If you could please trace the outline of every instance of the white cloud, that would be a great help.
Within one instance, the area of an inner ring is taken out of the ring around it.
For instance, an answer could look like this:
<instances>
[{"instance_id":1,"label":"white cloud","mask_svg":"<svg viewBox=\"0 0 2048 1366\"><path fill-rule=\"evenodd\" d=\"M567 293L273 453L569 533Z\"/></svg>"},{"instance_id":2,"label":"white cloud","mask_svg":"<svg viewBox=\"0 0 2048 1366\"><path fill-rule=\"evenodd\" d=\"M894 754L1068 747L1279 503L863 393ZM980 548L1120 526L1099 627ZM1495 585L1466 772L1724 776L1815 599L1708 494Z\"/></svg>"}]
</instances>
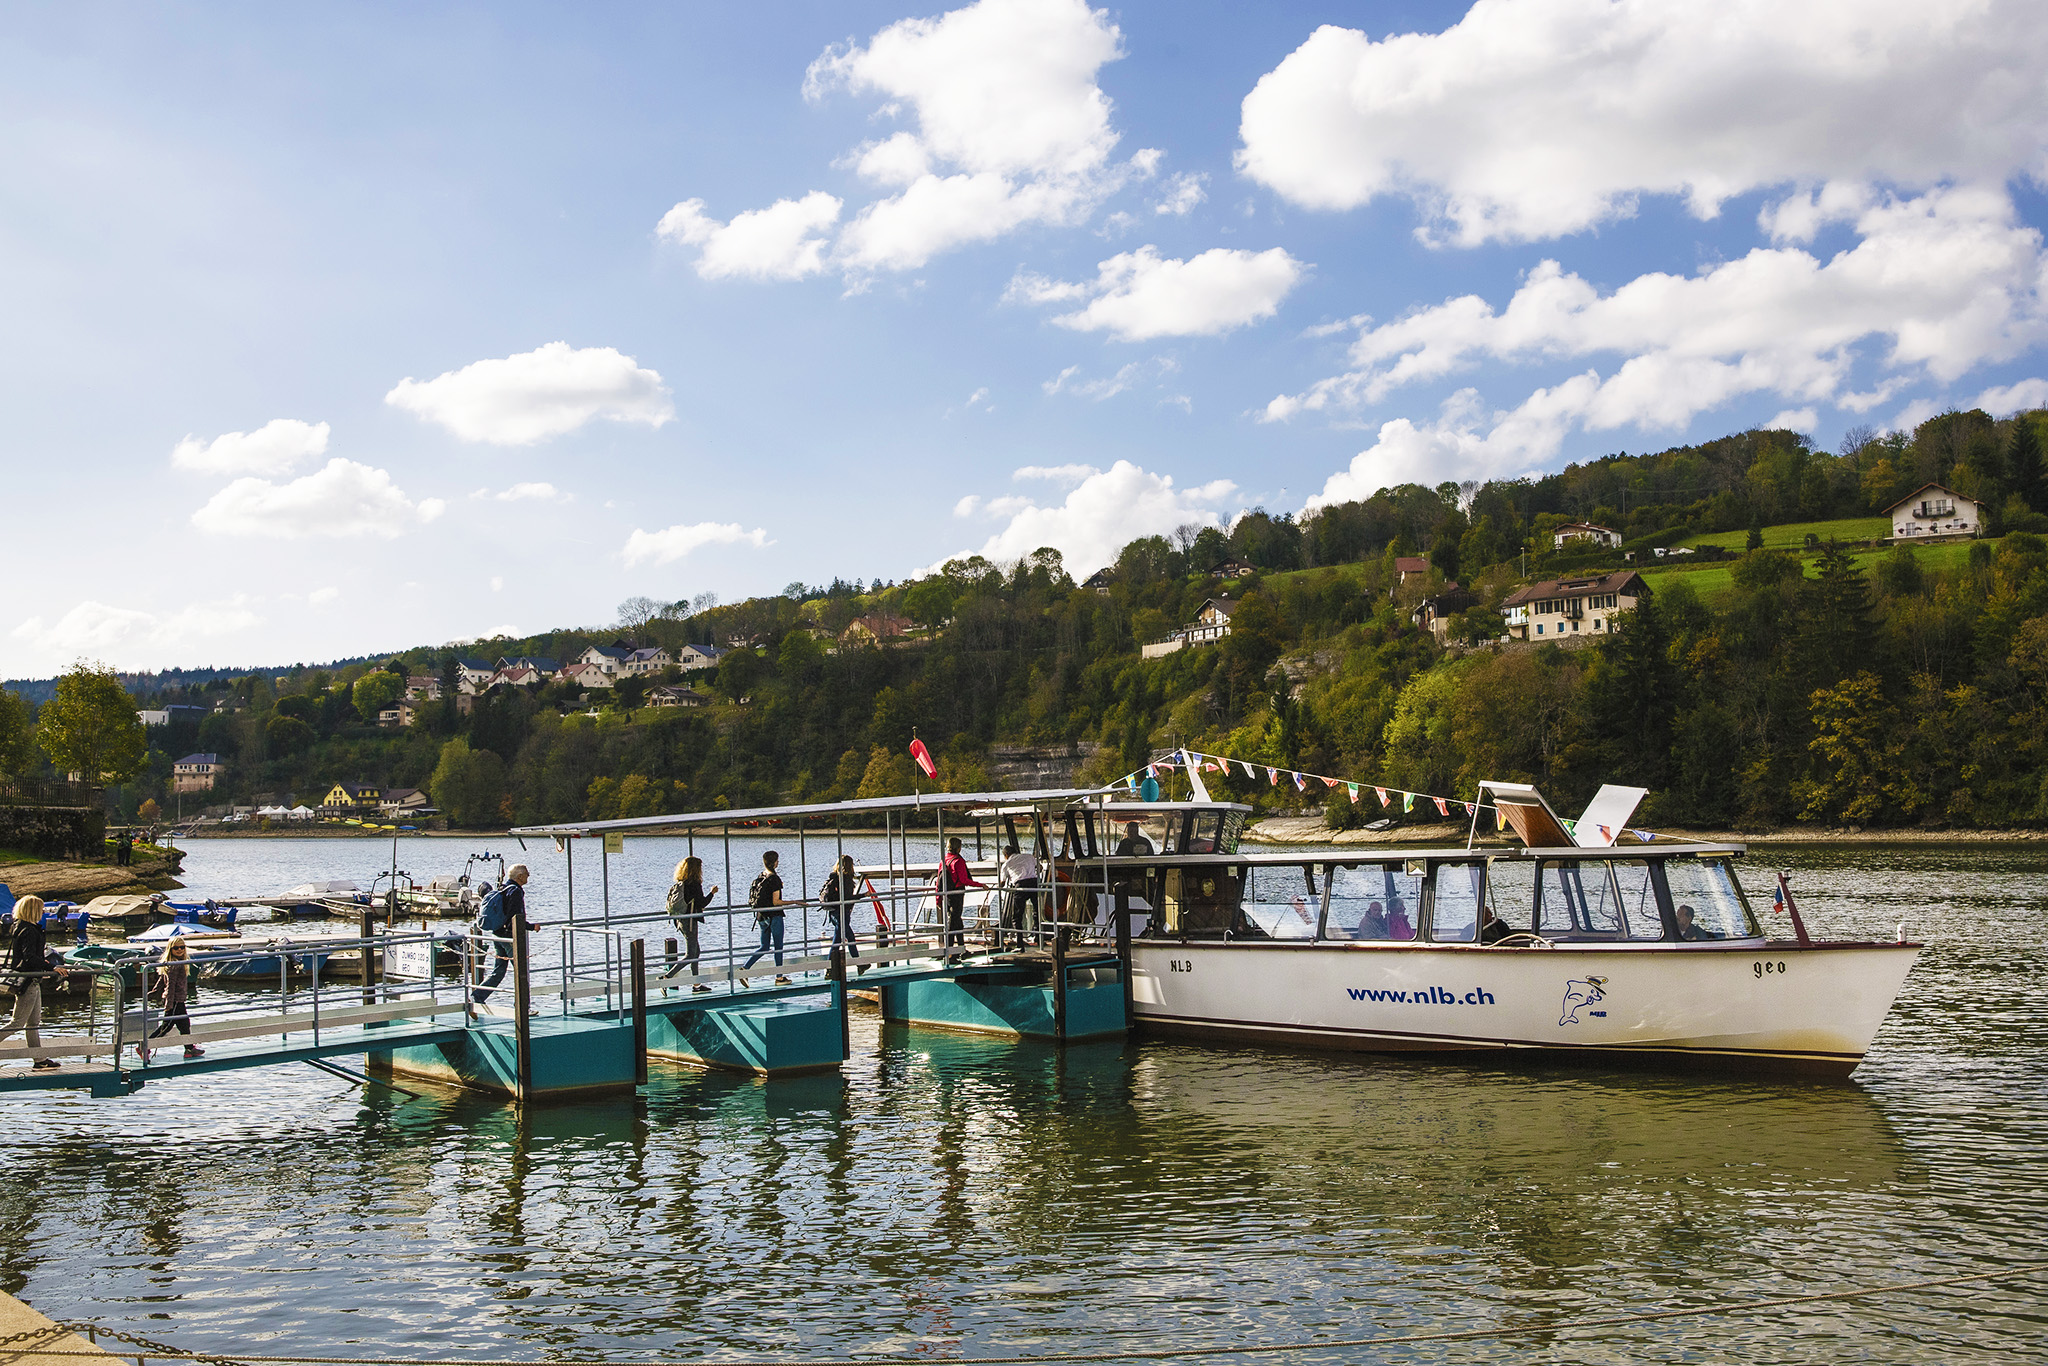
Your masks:
<instances>
[{"instance_id":1,"label":"white cloud","mask_svg":"<svg viewBox=\"0 0 2048 1366\"><path fill-rule=\"evenodd\" d=\"M1214 336L1270 317L1303 276L1306 266L1279 247L1262 252L1217 247L1187 260L1162 258L1155 247L1146 246L1099 263L1097 280L1088 284L1066 284L1023 273L1013 279L1005 294L1006 300L1035 303L1090 298L1085 307L1053 319L1059 325L1080 331L1107 331L1122 341L1140 341L1170 336Z\"/></svg>"},{"instance_id":2,"label":"white cloud","mask_svg":"<svg viewBox=\"0 0 2048 1366\"><path fill-rule=\"evenodd\" d=\"M307 597L308 605L321 606L339 600L340 592L337 586L326 586L310 592Z\"/></svg>"},{"instance_id":3,"label":"white cloud","mask_svg":"<svg viewBox=\"0 0 2048 1366\"><path fill-rule=\"evenodd\" d=\"M1328 504L1368 498L1379 489L1410 482L1434 486L1440 483L1535 472L1556 456L1571 424L1598 392L1598 377L1582 374L1550 388L1537 390L1518 410L1488 413L1475 390L1463 389L1446 400L1435 422L1419 426L1405 417L1382 424L1376 443L1353 458L1347 468L1332 475L1306 505L1309 510Z\"/></svg>"},{"instance_id":4,"label":"white cloud","mask_svg":"<svg viewBox=\"0 0 2048 1366\"><path fill-rule=\"evenodd\" d=\"M216 475L254 474L273 475L287 472L304 460L324 455L330 432L329 423L309 424L299 420L278 418L251 433L229 432L206 442L189 435L175 445L171 459L176 468Z\"/></svg>"},{"instance_id":5,"label":"white cloud","mask_svg":"<svg viewBox=\"0 0 2048 1366\"><path fill-rule=\"evenodd\" d=\"M727 224L704 216L702 200L693 199L677 204L660 220L656 233L667 240L702 248L694 269L703 279L745 278L761 280L797 280L822 272L826 237L821 235L838 220L843 201L823 191L813 191L799 200L782 199L768 208L739 213Z\"/></svg>"},{"instance_id":6,"label":"white cloud","mask_svg":"<svg viewBox=\"0 0 2048 1366\"><path fill-rule=\"evenodd\" d=\"M1267 405L1268 421L1302 412L1373 405L1404 384L1441 380L1485 361L1530 364L1614 354L1625 358L1587 397L1578 418L1590 429L1681 427L1695 416L1745 394L1773 393L1803 406L1826 401L1859 412L1882 401L1898 382L1861 395L1846 387L1864 342L1885 343L1878 363L1904 377L1927 375L1945 384L1984 362L2011 358L2040 340L2048 328L2042 291L2048 268L2039 232L2022 225L2003 192L1962 188L1869 204L1855 220L1860 241L1824 262L1796 247L1762 248L1694 276L1645 274L1607 294L1550 260L1538 264L1499 312L1478 296L1463 296L1363 331L1349 352L1354 369Z\"/></svg>"},{"instance_id":7,"label":"white cloud","mask_svg":"<svg viewBox=\"0 0 2048 1366\"><path fill-rule=\"evenodd\" d=\"M1941 406L1931 399L1921 398L1909 402L1890 422L1888 430L1910 432L1941 411Z\"/></svg>"},{"instance_id":8,"label":"white cloud","mask_svg":"<svg viewBox=\"0 0 2048 1366\"><path fill-rule=\"evenodd\" d=\"M1295 204L1344 210L1389 193L1411 196L1429 217L1422 232L1468 245L1492 239L1531 240L1574 232L1633 213L1640 194L1680 195L1694 215L1711 218L1729 197L1777 185L1867 181L1917 190L1958 181L1992 184L2047 170L2048 110L2038 75L2048 62L2048 11L2033 0L1941 0L1880 4L1864 0L1727 0L1686 4L1633 0L1483 0L1443 34L1398 34L1376 43L1359 31L1324 25L1261 80L1243 102L1238 168ZM1802 231L1810 210L1780 215L1784 231Z\"/></svg>"},{"instance_id":9,"label":"white cloud","mask_svg":"<svg viewBox=\"0 0 2048 1366\"><path fill-rule=\"evenodd\" d=\"M208 534L279 539L365 537L393 538L434 520L446 509L443 500L430 498L414 503L393 483L388 472L336 457L317 472L283 484L249 476L230 483L191 516L192 524Z\"/></svg>"},{"instance_id":10,"label":"white cloud","mask_svg":"<svg viewBox=\"0 0 2048 1366\"><path fill-rule=\"evenodd\" d=\"M1811 433L1818 427L1818 415L1814 408L1807 407L1781 411L1761 425L1765 430L1778 430Z\"/></svg>"},{"instance_id":11,"label":"white cloud","mask_svg":"<svg viewBox=\"0 0 2048 1366\"><path fill-rule=\"evenodd\" d=\"M489 581L492 592L502 591L504 581L502 576L492 576Z\"/></svg>"},{"instance_id":12,"label":"white cloud","mask_svg":"<svg viewBox=\"0 0 2048 1366\"><path fill-rule=\"evenodd\" d=\"M1012 480L1042 480L1059 484L1077 484L1101 473L1100 468L1090 465L1077 463L1054 466L1024 466L1013 471Z\"/></svg>"},{"instance_id":13,"label":"white cloud","mask_svg":"<svg viewBox=\"0 0 2048 1366\"><path fill-rule=\"evenodd\" d=\"M634 529L622 549L623 560L628 567L644 563L668 564L708 545L747 544L760 549L770 544L764 529L744 530L739 523L723 524L705 522L689 525L676 525L656 532Z\"/></svg>"},{"instance_id":14,"label":"white cloud","mask_svg":"<svg viewBox=\"0 0 2048 1366\"><path fill-rule=\"evenodd\" d=\"M2006 417L2016 412L2048 407L2048 379L2035 377L2021 380L2007 386L1988 388L1978 395L1972 406L1982 409L1996 417Z\"/></svg>"},{"instance_id":15,"label":"white cloud","mask_svg":"<svg viewBox=\"0 0 2048 1366\"><path fill-rule=\"evenodd\" d=\"M1157 357L1149 360L1135 361L1122 366L1112 377L1076 381L1073 377L1080 371L1078 366L1067 367L1051 380L1044 382L1041 389L1049 396L1065 392L1078 397L1101 401L1115 396L1147 380L1161 380L1179 370L1179 364L1169 357Z\"/></svg>"},{"instance_id":16,"label":"white cloud","mask_svg":"<svg viewBox=\"0 0 2048 1366\"><path fill-rule=\"evenodd\" d=\"M597 418L659 427L675 416L670 394L657 371L640 368L634 359L610 347L574 349L560 341L505 358L482 360L423 382L408 377L386 395L386 402L446 428L464 440L523 446L569 432Z\"/></svg>"},{"instance_id":17,"label":"white cloud","mask_svg":"<svg viewBox=\"0 0 2048 1366\"><path fill-rule=\"evenodd\" d=\"M478 489L471 498L489 498L496 501L512 502L523 501L569 501L568 496L560 493L552 484L545 482L520 482L512 485L503 491L493 494L486 489Z\"/></svg>"},{"instance_id":18,"label":"white cloud","mask_svg":"<svg viewBox=\"0 0 2048 1366\"><path fill-rule=\"evenodd\" d=\"M262 624L262 618L250 609L248 597L239 594L229 599L195 603L167 616L88 600L79 603L52 623L34 616L15 627L11 635L54 658L116 658L144 650L174 650L200 640L234 634Z\"/></svg>"},{"instance_id":19,"label":"white cloud","mask_svg":"<svg viewBox=\"0 0 2048 1366\"><path fill-rule=\"evenodd\" d=\"M1015 560L1047 545L1060 551L1069 572L1079 576L1111 562L1121 547L1136 537L1165 533L1182 524L1221 525L1215 507L1236 493L1237 485L1226 479L1183 490L1175 487L1172 477L1151 473L1127 461L1117 461L1109 470L1092 472L1056 506L1041 506L1022 498L993 499L982 505L983 512L1009 518L1008 524L989 538L976 553L995 561Z\"/></svg>"},{"instance_id":20,"label":"white cloud","mask_svg":"<svg viewBox=\"0 0 2048 1366\"><path fill-rule=\"evenodd\" d=\"M1164 197L1153 206L1156 215L1184 216L1206 199L1206 175L1199 173L1183 173L1170 178L1166 184Z\"/></svg>"}]
</instances>

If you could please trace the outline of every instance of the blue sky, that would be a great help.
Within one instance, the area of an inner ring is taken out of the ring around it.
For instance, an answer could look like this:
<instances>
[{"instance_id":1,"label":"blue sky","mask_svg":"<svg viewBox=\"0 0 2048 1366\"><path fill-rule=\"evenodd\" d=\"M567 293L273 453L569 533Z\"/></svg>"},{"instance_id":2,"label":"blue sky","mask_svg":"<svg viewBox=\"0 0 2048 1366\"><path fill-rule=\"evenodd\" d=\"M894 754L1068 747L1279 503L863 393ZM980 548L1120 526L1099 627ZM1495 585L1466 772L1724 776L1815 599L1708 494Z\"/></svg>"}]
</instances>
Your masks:
<instances>
[{"instance_id":1,"label":"blue sky","mask_svg":"<svg viewBox=\"0 0 2048 1366\"><path fill-rule=\"evenodd\" d=\"M1819 0L1796 11L1750 1L1508 0L1476 6L1175 4L1093 9L1081 0L982 0L971 6L41 6L0 14L0 438L13 511L0 675L46 675L83 656L126 668L293 661L602 620L627 595L736 597L841 575L898 579L966 550L1008 557L1053 543L1084 573L1132 535L1368 493L1382 482L1503 476L1785 420L1832 447L1852 425L1900 426L1949 404L2048 404L2042 351L2048 19L2005 0Z\"/></svg>"}]
</instances>

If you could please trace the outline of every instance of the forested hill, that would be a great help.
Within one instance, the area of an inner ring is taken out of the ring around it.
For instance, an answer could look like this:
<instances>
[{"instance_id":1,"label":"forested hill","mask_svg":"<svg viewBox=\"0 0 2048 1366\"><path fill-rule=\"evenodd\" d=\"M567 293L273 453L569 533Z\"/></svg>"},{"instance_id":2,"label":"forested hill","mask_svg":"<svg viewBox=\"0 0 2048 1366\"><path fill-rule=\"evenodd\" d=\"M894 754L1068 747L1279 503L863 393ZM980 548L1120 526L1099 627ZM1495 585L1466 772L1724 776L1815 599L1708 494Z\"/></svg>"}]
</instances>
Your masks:
<instances>
[{"instance_id":1,"label":"forested hill","mask_svg":"<svg viewBox=\"0 0 2048 1366\"><path fill-rule=\"evenodd\" d=\"M630 603L619 626L407 651L387 661L157 691L148 701L231 701L215 715L153 734L149 766L120 800L160 796L170 760L191 749L218 752L232 765L224 796L317 799L337 779L424 788L460 822L480 825L908 792L912 728L942 757L942 787L983 787L993 746L1086 744L1086 777L1113 778L1177 742L1268 764L1468 797L1481 777L1535 780L1568 808L1605 780L1651 787L1645 821L1719 827L1827 823L2002 825L2048 820L2048 501L2039 454L2048 412L1999 421L1975 411L1944 414L1905 434L1858 433L1829 455L1792 433L1759 430L1649 455L1616 455L1539 479L1393 489L1297 519L1254 511L1226 531L1191 527L1126 545L1101 589L1076 583L1052 550L1003 566L970 557L911 584L840 582L722 606ZM405 674L452 678L456 656L572 658L590 643L744 643L694 682L704 707L643 708L644 683L589 695L564 683L492 691L467 715L436 701L401 733L367 725ZM1522 582L1622 564L1630 552L1655 594L1616 634L1580 648L1498 644L1501 598ZM1970 543L1895 548L1863 542L1889 533L1873 515L1930 481L1984 502L1991 534ZM1226 594L1237 599L1228 638L1147 660L1139 650ZM1455 579L1475 592L1442 646L1411 619L1416 605ZM1551 528L1580 519L1622 531L1622 551L1553 555ZM897 613L916 627L879 645L854 643L849 624ZM1652 549L1705 539L1733 541L1733 559L1656 559ZM1238 795L1266 806L1304 800L1295 790L1234 778ZM1431 567L1400 582L1393 561L1416 555Z\"/></svg>"}]
</instances>

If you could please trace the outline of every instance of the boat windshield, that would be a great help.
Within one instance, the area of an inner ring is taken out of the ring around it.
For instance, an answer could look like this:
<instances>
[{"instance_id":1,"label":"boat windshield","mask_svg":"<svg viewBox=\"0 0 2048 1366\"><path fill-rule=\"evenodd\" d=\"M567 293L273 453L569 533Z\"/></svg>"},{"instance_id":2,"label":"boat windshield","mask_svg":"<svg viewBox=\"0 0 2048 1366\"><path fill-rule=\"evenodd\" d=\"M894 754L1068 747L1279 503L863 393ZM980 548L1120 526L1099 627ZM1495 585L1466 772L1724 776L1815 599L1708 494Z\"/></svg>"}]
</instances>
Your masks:
<instances>
[{"instance_id":1,"label":"boat windshield","mask_svg":"<svg viewBox=\"0 0 2048 1366\"><path fill-rule=\"evenodd\" d=\"M1314 937L1320 895L1312 871L1299 866L1257 865L1247 869L1242 905L1243 920L1268 936L1277 939L1305 939Z\"/></svg>"},{"instance_id":2,"label":"boat windshield","mask_svg":"<svg viewBox=\"0 0 2048 1366\"><path fill-rule=\"evenodd\" d=\"M1422 865L1394 862L1330 868L1330 900L1325 936L1332 940L1405 941L1415 939L1422 898Z\"/></svg>"},{"instance_id":3,"label":"boat windshield","mask_svg":"<svg viewBox=\"0 0 2048 1366\"><path fill-rule=\"evenodd\" d=\"M1110 850L1117 856L1142 856L1177 852L1179 813L1166 814L1154 812L1141 817L1118 813L1112 815L1112 832L1116 839Z\"/></svg>"},{"instance_id":4,"label":"boat windshield","mask_svg":"<svg viewBox=\"0 0 2048 1366\"><path fill-rule=\"evenodd\" d=\"M1679 938L1694 941L1759 937L1761 933L1748 906L1728 860L1720 858L1694 858L1674 857L1665 862L1665 874Z\"/></svg>"},{"instance_id":5,"label":"boat windshield","mask_svg":"<svg viewBox=\"0 0 2048 1366\"><path fill-rule=\"evenodd\" d=\"M1437 942L1471 942L1477 937L1478 911L1483 895L1485 864L1475 863L1441 863L1433 871L1431 938Z\"/></svg>"}]
</instances>

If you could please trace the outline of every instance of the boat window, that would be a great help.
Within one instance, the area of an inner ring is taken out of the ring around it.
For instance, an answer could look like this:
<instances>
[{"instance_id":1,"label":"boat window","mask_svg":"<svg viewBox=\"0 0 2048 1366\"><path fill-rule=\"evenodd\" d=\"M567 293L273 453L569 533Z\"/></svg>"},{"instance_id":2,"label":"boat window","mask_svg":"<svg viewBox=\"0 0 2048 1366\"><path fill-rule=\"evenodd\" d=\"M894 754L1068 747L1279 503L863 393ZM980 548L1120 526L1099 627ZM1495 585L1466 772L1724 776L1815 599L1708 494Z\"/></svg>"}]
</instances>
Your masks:
<instances>
[{"instance_id":1,"label":"boat window","mask_svg":"<svg viewBox=\"0 0 2048 1366\"><path fill-rule=\"evenodd\" d=\"M1248 869L1248 881L1244 889L1242 911L1244 924L1271 938L1304 939L1313 937L1320 906L1320 882L1310 870L1298 865L1258 865Z\"/></svg>"},{"instance_id":2,"label":"boat window","mask_svg":"<svg viewBox=\"0 0 2048 1366\"><path fill-rule=\"evenodd\" d=\"M1228 854L1234 854L1238 852L1246 814L1238 810L1223 813L1223 824L1217 852Z\"/></svg>"},{"instance_id":3,"label":"boat window","mask_svg":"<svg viewBox=\"0 0 2048 1366\"><path fill-rule=\"evenodd\" d=\"M1174 845L1168 840L1169 828L1168 817L1160 812L1138 817L1120 813L1112 813L1112 832L1116 841L1111 847L1112 853L1119 856L1144 855L1172 852Z\"/></svg>"},{"instance_id":4,"label":"boat window","mask_svg":"<svg viewBox=\"0 0 2048 1366\"><path fill-rule=\"evenodd\" d=\"M1202 854L1224 852L1220 847L1223 813L1219 811L1197 811L1191 817L1190 832L1185 851L1191 854Z\"/></svg>"},{"instance_id":5,"label":"boat window","mask_svg":"<svg viewBox=\"0 0 2048 1366\"><path fill-rule=\"evenodd\" d=\"M1422 871L1418 865L1412 872L1402 862L1331 868L1330 901L1325 937L1335 940L1402 941L1415 939L1421 903Z\"/></svg>"},{"instance_id":6,"label":"boat window","mask_svg":"<svg viewBox=\"0 0 2048 1366\"><path fill-rule=\"evenodd\" d=\"M1166 935L1189 938L1269 937L1268 932L1244 916L1240 904L1245 889L1235 870L1227 867L1169 868L1160 875L1160 929Z\"/></svg>"},{"instance_id":7,"label":"boat window","mask_svg":"<svg viewBox=\"0 0 2048 1366\"><path fill-rule=\"evenodd\" d=\"M1665 929L1649 864L1642 860L1615 861L1612 869L1629 938L1643 940L1663 939Z\"/></svg>"},{"instance_id":8,"label":"boat window","mask_svg":"<svg viewBox=\"0 0 2048 1366\"><path fill-rule=\"evenodd\" d=\"M1481 863L1447 863L1436 866L1433 874L1432 923L1431 938L1438 942L1470 942L1476 937L1477 913L1483 892L1485 865Z\"/></svg>"},{"instance_id":9,"label":"boat window","mask_svg":"<svg viewBox=\"0 0 2048 1366\"><path fill-rule=\"evenodd\" d=\"M1593 859L1545 860L1538 875L1541 932L1551 938L1593 938L1618 937L1623 929L1619 904L1605 860Z\"/></svg>"},{"instance_id":10,"label":"boat window","mask_svg":"<svg viewBox=\"0 0 2048 1366\"><path fill-rule=\"evenodd\" d=\"M1666 860L1665 873L1680 939L1703 940L1756 937L1760 935L1728 860L1715 858L1673 858Z\"/></svg>"},{"instance_id":11,"label":"boat window","mask_svg":"<svg viewBox=\"0 0 2048 1366\"><path fill-rule=\"evenodd\" d=\"M1535 898L1533 870L1523 860L1497 859L1488 865L1485 890L1493 915L1515 932L1525 933L1535 929Z\"/></svg>"}]
</instances>

